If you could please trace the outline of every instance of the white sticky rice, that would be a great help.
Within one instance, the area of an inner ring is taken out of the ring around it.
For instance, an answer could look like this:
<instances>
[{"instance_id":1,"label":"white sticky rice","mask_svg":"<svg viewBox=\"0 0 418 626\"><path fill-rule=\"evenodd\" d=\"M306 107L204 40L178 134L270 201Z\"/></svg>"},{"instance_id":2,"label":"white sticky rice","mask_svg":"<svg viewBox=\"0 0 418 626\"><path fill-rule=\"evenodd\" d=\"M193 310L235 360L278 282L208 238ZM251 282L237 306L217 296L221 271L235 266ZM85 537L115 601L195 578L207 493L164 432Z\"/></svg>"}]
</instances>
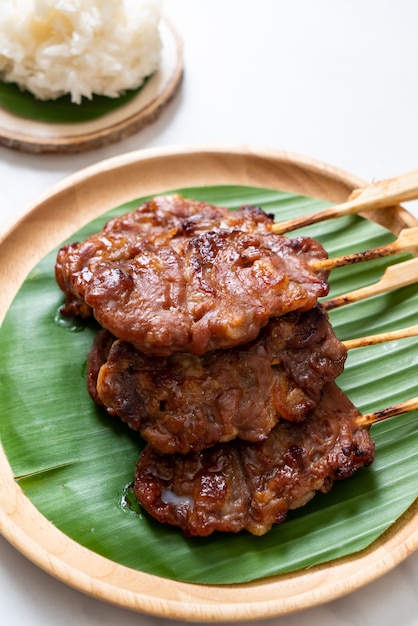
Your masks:
<instances>
[{"instance_id":1,"label":"white sticky rice","mask_svg":"<svg viewBox=\"0 0 418 626\"><path fill-rule=\"evenodd\" d=\"M161 0L0 0L0 81L16 83L42 100L53 99L69 93L74 103L80 103L83 96L90 99L94 93L115 98L126 90L138 88L159 66L161 45L158 27L161 15Z\"/></svg>"}]
</instances>

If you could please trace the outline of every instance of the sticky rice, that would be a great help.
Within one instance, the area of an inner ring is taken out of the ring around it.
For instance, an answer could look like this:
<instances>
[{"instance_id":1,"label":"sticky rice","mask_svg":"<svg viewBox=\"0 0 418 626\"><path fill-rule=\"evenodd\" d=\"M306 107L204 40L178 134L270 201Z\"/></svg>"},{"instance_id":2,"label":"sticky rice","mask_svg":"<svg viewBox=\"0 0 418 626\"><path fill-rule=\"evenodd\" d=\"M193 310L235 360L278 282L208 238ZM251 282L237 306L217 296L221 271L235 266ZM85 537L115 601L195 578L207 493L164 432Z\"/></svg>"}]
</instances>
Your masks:
<instances>
[{"instance_id":1,"label":"sticky rice","mask_svg":"<svg viewBox=\"0 0 418 626\"><path fill-rule=\"evenodd\" d=\"M40 100L55 99L65 94L70 94L72 102L79 104L83 97L91 99L94 93L115 98L127 90L140 87L146 77L152 74L160 64L161 42L158 27L161 15L161 0L2 0L0 4L0 81L18 83L20 88L30 91Z\"/></svg>"}]
</instances>

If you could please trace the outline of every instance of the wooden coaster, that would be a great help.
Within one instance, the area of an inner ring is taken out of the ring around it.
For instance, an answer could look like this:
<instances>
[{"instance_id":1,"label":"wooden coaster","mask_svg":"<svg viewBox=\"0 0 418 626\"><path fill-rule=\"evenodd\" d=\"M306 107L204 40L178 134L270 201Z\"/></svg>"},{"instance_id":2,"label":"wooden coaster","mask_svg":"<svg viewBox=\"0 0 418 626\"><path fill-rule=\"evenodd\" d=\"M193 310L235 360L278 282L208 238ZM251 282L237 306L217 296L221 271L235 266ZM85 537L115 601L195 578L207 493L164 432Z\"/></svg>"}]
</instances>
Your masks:
<instances>
[{"instance_id":1,"label":"wooden coaster","mask_svg":"<svg viewBox=\"0 0 418 626\"><path fill-rule=\"evenodd\" d=\"M0 107L0 145L30 153L50 153L65 154L81 152L101 147L125 138L139 131L144 127L156 120L175 95L181 83L183 72L183 50L182 41L168 21L163 19L160 24L160 30L162 41L161 62L159 68L133 100L117 109L93 121L79 123L59 124L50 124L20 117Z\"/></svg>"}]
</instances>

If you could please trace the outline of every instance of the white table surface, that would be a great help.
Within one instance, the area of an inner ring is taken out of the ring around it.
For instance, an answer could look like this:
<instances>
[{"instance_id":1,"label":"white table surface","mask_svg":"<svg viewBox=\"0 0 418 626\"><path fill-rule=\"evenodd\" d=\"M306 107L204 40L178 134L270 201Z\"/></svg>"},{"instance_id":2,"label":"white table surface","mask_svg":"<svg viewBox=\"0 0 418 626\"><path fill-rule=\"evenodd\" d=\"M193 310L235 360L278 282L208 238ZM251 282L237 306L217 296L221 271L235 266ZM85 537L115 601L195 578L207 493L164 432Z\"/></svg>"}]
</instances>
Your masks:
<instances>
[{"instance_id":1,"label":"white table surface","mask_svg":"<svg viewBox=\"0 0 418 626\"><path fill-rule=\"evenodd\" d=\"M102 149L71 156L35 156L0 148L0 226L24 210L52 185L74 172L108 157L147 147L182 145L247 145L282 149L319 159L370 181L399 174L418 167L418 3L414 0L353 0L349 2L330 0L194 0L165 0L165 11L184 40L185 76L181 91L157 122L124 141ZM135 614L88 597L68 587L37 568L0 537L0 623L18 626L98 626L169 625L171 620ZM416 626L418 622L418 554L414 554L396 568L374 582L344 598L296 614L260 622L272 626L344 626ZM418 215L415 203L410 203L411 211Z\"/></svg>"}]
</instances>

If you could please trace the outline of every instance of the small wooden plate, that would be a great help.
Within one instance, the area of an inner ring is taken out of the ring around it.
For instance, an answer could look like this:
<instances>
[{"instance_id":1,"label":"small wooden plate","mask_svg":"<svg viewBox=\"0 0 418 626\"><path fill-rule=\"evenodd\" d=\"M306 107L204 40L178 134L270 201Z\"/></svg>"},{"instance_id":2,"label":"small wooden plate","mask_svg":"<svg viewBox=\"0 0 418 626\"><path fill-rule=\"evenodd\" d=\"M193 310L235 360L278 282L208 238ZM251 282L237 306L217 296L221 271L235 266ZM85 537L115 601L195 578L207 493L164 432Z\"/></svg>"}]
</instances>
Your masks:
<instances>
[{"instance_id":1,"label":"small wooden plate","mask_svg":"<svg viewBox=\"0 0 418 626\"><path fill-rule=\"evenodd\" d=\"M93 121L67 124L49 124L19 117L0 107L0 145L32 153L75 153L98 148L125 138L138 131L148 124L156 120L175 95L181 83L183 72L183 50L182 41L168 21L164 19L160 21L160 31L162 42L161 62L159 68L133 100L117 109Z\"/></svg>"},{"instance_id":2,"label":"small wooden plate","mask_svg":"<svg viewBox=\"0 0 418 626\"><path fill-rule=\"evenodd\" d=\"M418 504L413 505L388 531L364 551L311 569L244 584L210 586L173 581L136 571L101 557L71 540L41 515L16 483L4 451L0 447L0 531L19 550L40 567L62 581L89 595L126 608L155 615L191 621L232 621L266 618L286 614L332 600L361 587L395 567L418 547ZM257 186L305 194L336 203L346 200L352 190L364 184L360 179L322 163L290 154L264 149L230 148L174 149L156 149L131 153L102 162L66 179L42 198L4 234L0 242L1 323L15 294L31 269L44 255L85 224L105 211L137 197L188 186L231 184ZM404 227L417 225L417 220L401 207L375 213L374 218L397 232Z\"/></svg>"}]
</instances>

